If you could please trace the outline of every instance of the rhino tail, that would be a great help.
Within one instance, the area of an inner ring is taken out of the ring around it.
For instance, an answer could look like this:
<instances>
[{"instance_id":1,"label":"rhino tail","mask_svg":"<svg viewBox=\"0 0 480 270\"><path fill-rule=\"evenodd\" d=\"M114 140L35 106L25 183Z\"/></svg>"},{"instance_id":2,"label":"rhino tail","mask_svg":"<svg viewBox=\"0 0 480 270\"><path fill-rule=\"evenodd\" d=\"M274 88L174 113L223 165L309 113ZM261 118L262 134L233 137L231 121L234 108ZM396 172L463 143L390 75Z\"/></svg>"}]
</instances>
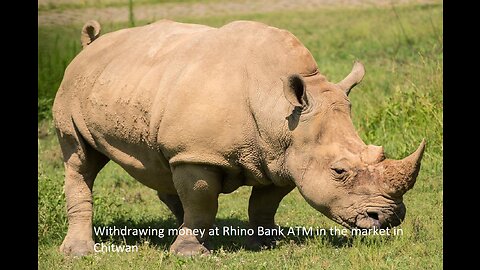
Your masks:
<instances>
[{"instance_id":1,"label":"rhino tail","mask_svg":"<svg viewBox=\"0 0 480 270\"><path fill-rule=\"evenodd\" d=\"M89 20L91 21L86 22L82 28L81 37L81 43L83 48L84 48L91 43L100 36L101 27L99 23L98 22L94 20Z\"/></svg>"}]
</instances>

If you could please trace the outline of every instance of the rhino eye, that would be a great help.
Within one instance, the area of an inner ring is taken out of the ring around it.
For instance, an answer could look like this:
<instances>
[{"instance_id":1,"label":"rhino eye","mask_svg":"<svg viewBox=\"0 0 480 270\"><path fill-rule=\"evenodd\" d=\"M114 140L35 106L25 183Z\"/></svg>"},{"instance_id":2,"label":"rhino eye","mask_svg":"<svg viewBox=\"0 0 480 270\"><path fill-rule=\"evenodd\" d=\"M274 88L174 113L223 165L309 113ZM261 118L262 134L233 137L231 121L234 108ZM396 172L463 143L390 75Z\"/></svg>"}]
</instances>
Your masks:
<instances>
[{"instance_id":1,"label":"rhino eye","mask_svg":"<svg viewBox=\"0 0 480 270\"><path fill-rule=\"evenodd\" d=\"M332 177L337 180L345 180L347 177L349 173L349 169L350 167L349 163L345 159L341 159L341 160L335 162L330 166L331 172Z\"/></svg>"},{"instance_id":2,"label":"rhino eye","mask_svg":"<svg viewBox=\"0 0 480 270\"><path fill-rule=\"evenodd\" d=\"M331 167L331 173L333 177L334 178L338 180L342 180L346 178L348 171L345 169L340 167L336 167L335 166Z\"/></svg>"}]
</instances>

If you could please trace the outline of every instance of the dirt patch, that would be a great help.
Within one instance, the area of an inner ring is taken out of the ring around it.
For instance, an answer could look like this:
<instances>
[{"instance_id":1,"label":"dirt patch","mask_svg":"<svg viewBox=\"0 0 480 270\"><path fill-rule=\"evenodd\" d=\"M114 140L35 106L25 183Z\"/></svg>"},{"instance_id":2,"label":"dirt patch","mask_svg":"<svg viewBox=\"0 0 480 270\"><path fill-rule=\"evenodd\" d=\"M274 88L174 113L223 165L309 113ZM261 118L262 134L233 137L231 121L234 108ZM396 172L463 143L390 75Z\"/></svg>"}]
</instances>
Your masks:
<instances>
[{"instance_id":1,"label":"dirt patch","mask_svg":"<svg viewBox=\"0 0 480 270\"><path fill-rule=\"evenodd\" d=\"M388 6L393 4L422 3L442 3L438 0L298 0L294 1L288 0L266 0L262 1L250 0L237 1L228 1L205 3L174 3L156 4L137 6L134 7L135 20L148 20L153 21L165 18L168 19L174 19L184 17L198 17L218 15L226 15L254 13L263 13L286 10L309 10L331 6ZM45 11L39 11L38 18L38 26L55 25L61 25L82 24L91 19L96 19L102 23L109 22L125 22L129 20L128 7L109 7L105 8L92 8Z\"/></svg>"}]
</instances>

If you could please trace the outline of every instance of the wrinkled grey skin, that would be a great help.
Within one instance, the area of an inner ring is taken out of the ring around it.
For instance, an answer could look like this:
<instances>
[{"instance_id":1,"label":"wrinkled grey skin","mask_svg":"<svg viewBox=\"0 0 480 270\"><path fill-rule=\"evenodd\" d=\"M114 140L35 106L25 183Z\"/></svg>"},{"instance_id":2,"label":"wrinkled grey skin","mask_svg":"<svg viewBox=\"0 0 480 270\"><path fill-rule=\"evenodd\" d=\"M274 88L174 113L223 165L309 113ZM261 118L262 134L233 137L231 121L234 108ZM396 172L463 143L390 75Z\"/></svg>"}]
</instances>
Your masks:
<instances>
[{"instance_id":1,"label":"wrinkled grey skin","mask_svg":"<svg viewBox=\"0 0 480 270\"><path fill-rule=\"evenodd\" d=\"M84 48L68 67L54 102L53 114L65 165L65 189L69 227L60 249L64 254L83 255L93 252L92 223L92 188L97 174L110 159L123 167L132 177L158 192L159 197L172 211L184 229L210 229L213 225L218 206L218 194L231 192L243 185L253 186L248 209L250 226L275 227L274 216L282 198L296 187L311 206L344 226L366 228L397 226L406 215L402 197L415 183L425 145L424 141L414 153L402 160L385 159L382 147L367 145L358 137L351 120L348 93L365 75L364 65L356 62L351 73L339 83L331 83L320 72L310 52L289 32L259 23L240 21L230 23L218 29L202 25L182 24L163 20L146 26L120 30L100 36L100 25L93 21L84 26L81 39ZM174 253L184 255L208 254L207 236L178 236L170 249ZM252 248L271 244L272 238L254 236L248 240Z\"/></svg>"}]
</instances>

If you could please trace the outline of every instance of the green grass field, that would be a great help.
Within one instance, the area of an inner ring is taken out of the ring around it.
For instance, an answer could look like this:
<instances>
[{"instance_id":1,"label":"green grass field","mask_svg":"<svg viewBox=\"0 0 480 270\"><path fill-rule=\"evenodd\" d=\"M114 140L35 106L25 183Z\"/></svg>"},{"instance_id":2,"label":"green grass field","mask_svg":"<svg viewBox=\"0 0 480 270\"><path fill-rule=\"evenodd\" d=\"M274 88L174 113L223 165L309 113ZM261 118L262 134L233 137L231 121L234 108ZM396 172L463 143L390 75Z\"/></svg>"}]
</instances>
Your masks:
<instances>
[{"instance_id":1,"label":"green grass field","mask_svg":"<svg viewBox=\"0 0 480 270\"><path fill-rule=\"evenodd\" d=\"M51 105L66 66L80 50L79 36L81 25L46 27L39 27L38 40L38 114L39 131L38 150L38 257L39 269L166 269L174 268L189 269L441 269L443 265L443 161L443 4L413 5L378 8L330 8L319 10L281 12L196 18L179 18L180 21L219 26L236 19L256 20L288 30L298 37L314 56L322 73L332 81L338 81L348 74L355 59L362 60L367 71L364 81L350 93L353 121L362 139L368 144L383 145L389 158L401 158L415 150L422 138L426 138L427 144L421 171L414 188L403 197L407 208L406 220L400 226L405 234L401 236L373 236L361 237L341 236L291 237L281 240L275 249L255 252L244 249L245 237L213 237L213 244L216 249L212 256L188 258L178 257L167 253L173 238L140 238L104 237L95 239L102 242L138 244L139 253L98 253L82 258L65 258L57 251L67 230L63 184L63 165L51 118ZM155 192L135 181L115 164L109 163L98 176L94 188L94 226L127 226L131 228L145 228L152 227L175 228L174 217L157 198ZM338 225L310 207L296 189L282 201L276 216L276 222L283 227L296 226L329 228ZM231 194L220 196L217 226L247 227L247 204L251 187L243 187ZM116 24L102 23L104 33L127 27L128 23ZM149 23L141 20L136 25Z\"/></svg>"}]
</instances>

